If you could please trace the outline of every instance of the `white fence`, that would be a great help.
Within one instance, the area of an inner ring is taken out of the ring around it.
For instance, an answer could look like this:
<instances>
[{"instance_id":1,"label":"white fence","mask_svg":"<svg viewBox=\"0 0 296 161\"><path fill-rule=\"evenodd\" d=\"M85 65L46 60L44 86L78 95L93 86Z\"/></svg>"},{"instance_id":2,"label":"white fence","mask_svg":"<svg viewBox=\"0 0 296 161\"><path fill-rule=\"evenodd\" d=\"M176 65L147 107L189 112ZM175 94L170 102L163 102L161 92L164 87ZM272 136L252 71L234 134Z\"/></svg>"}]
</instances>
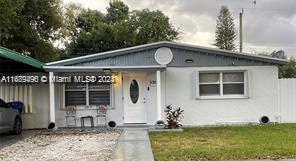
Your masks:
<instances>
[{"instance_id":1,"label":"white fence","mask_svg":"<svg viewBox=\"0 0 296 161\"><path fill-rule=\"evenodd\" d=\"M289 123L296 122L296 79L279 79L279 89L280 95L279 93L280 101L281 120L282 123Z\"/></svg>"},{"instance_id":2,"label":"white fence","mask_svg":"<svg viewBox=\"0 0 296 161\"><path fill-rule=\"evenodd\" d=\"M32 86L30 85L6 85L0 84L0 98L4 100L5 102L16 101L22 101L25 105L24 113L32 113Z\"/></svg>"}]
</instances>

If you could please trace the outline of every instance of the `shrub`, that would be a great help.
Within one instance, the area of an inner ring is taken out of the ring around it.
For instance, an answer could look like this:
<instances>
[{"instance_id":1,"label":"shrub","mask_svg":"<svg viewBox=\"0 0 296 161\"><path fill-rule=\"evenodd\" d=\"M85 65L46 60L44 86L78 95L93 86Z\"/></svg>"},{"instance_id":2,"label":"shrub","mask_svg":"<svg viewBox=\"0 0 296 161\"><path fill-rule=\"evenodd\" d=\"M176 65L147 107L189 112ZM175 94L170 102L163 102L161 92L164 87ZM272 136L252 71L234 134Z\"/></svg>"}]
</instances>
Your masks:
<instances>
[{"instance_id":1,"label":"shrub","mask_svg":"<svg viewBox=\"0 0 296 161\"><path fill-rule=\"evenodd\" d=\"M167 105L165 109L167 125L167 128L172 129L178 128L182 126L180 123L180 122L183 117L184 110L183 109L182 111L180 107L176 108L174 108L170 105Z\"/></svg>"}]
</instances>

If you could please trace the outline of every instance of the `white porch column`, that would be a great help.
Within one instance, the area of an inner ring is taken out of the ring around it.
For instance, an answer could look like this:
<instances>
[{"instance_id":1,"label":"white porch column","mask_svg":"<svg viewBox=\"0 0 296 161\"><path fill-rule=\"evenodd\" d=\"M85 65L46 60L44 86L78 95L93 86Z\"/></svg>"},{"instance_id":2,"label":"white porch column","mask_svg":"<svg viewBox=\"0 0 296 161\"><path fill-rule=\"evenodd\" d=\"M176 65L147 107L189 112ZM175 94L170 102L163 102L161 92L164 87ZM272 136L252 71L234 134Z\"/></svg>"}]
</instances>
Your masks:
<instances>
[{"instance_id":1,"label":"white porch column","mask_svg":"<svg viewBox=\"0 0 296 161\"><path fill-rule=\"evenodd\" d=\"M49 98L50 116L49 114L50 118L50 122L54 122L55 124L55 103L54 88L54 83L53 78L54 74L53 72L49 72Z\"/></svg>"},{"instance_id":2,"label":"white porch column","mask_svg":"<svg viewBox=\"0 0 296 161\"><path fill-rule=\"evenodd\" d=\"M157 70L156 73L156 79L157 95L157 120L162 120L161 111L162 113L161 108L161 75L159 70Z\"/></svg>"}]
</instances>

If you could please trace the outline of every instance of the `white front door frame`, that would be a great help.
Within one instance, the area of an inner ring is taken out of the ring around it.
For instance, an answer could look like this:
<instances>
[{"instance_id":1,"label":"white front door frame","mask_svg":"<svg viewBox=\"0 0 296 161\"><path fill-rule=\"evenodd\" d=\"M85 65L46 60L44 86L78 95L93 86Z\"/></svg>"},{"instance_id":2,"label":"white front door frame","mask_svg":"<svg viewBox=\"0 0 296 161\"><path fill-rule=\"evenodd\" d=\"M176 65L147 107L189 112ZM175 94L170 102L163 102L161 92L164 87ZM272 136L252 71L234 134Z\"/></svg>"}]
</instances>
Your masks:
<instances>
[{"instance_id":1,"label":"white front door frame","mask_svg":"<svg viewBox=\"0 0 296 161\"><path fill-rule=\"evenodd\" d=\"M143 72L129 72L127 73L123 73L122 77L123 79L123 86L124 116L124 123L133 123L137 124L138 123L142 124L142 123L146 124L148 122L147 97L146 91L147 87L146 76L147 78L147 73ZM136 80L138 84L139 88L139 95L138 99L136 103L131 102L130 91L130 85L132 81L132 80Z\"/></svg>"}]
</instances>

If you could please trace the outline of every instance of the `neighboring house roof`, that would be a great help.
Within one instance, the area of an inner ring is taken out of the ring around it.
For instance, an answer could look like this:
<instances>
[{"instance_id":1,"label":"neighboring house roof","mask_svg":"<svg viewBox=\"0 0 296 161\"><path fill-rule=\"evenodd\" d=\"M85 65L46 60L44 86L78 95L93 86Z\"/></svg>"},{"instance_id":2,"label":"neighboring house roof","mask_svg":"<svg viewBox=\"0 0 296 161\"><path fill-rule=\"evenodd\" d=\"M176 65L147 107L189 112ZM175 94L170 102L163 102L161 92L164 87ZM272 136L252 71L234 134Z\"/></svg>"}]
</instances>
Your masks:
<instances>
[{"instance_id":1,"label":"neighboring house roof","mask_svg":"<svg viewBox=\"0 0 296 161\"><path fill-rule=\"evenodd\" d=\"M45 68L50 68L50 66L78 66L82 64L85 66L87 65L83 64L84 63L94 61L92 60L97 60L101 59L102 60L107 58L116 57L127 54L142 52L142 53L148 50L156 49L160 47L165 47L174 48L180 50L192 51L196 53L201 53L212 54L218 56L235 57L233 58L244 59L259 62L268 64L281 65L286 64L287 60L270 57L254 55L254 54L241 53L218 49L214 48L204 47L199 46L180 43L174 42L162 41L160 42L152 43L148 44L131 47L122 49L115 50L99 53L78 57L52 62L46 64ZM97 64L95 65L99 65L101 64Z\"/></svg>"},{"instance_id":2,"label":"neighboring house roof","mask_svg":"<svg viewBox=\"0 0 296 161\"><path fill-rule=\"evenodd\" d=\"M30 57L31 56L22 55L22 54L12 50L2 47L0 47L0 59L1 61L6 63L7 64L14 64L12 65L10 65L9 68L13 68L16 67L15 65L21 65L20 68L27 67L31 67L37 70L42 71L45 64L44 63ZM1 67L4 68L2 66L5 63L1 64ZM5 69L1 69L1 71L4 71ZM24 70L25 72L25 69Z\"/></svg>"}]
</instances>

